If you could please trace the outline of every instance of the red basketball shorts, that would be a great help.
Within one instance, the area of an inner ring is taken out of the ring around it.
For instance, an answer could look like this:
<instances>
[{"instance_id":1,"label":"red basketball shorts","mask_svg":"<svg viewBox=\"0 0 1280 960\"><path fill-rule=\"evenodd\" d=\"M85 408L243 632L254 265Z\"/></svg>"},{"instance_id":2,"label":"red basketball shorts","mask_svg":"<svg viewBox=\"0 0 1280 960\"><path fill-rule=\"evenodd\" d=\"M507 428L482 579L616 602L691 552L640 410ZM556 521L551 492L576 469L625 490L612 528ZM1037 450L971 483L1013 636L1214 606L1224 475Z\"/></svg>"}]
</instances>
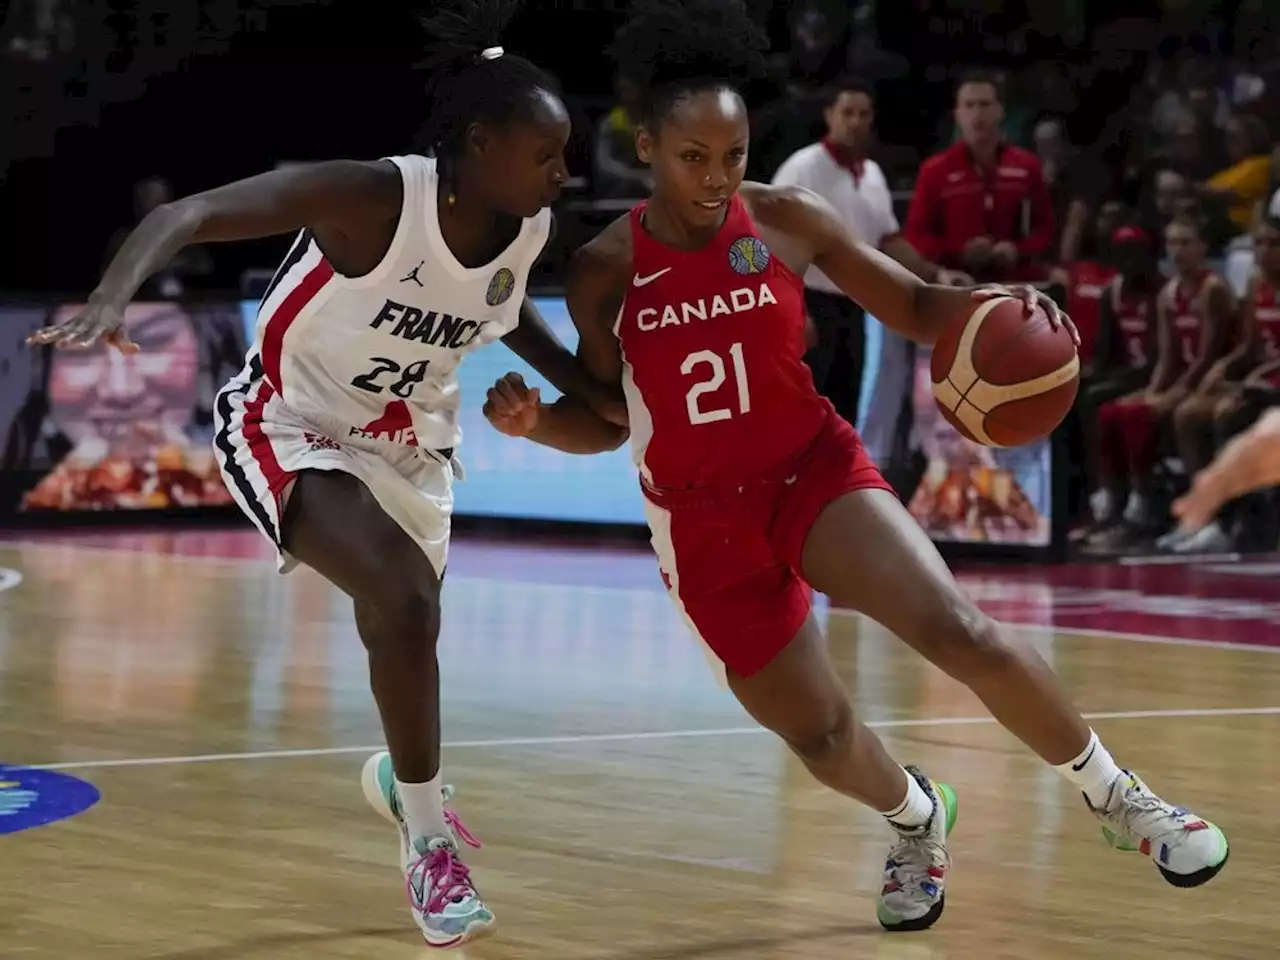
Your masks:
<instances>
[{"instance_id":1,"label":"red basketball shorts","mask_svg":"<svg viewBox=\"0 0 1280 960\"><path fill-rule=\"evenodd\" d=\"M833 412L809 450L775 476L752 480L739 487L672 491L644 488L646 516L662 574L671 598L693 631L732 673L746 678L767 665L798 633L811 610L810 591L801 574L801 554L810 529L825 507L847 492L864 489L893 490L867 454L855 430Z\"/></svg>"}]
</instances>

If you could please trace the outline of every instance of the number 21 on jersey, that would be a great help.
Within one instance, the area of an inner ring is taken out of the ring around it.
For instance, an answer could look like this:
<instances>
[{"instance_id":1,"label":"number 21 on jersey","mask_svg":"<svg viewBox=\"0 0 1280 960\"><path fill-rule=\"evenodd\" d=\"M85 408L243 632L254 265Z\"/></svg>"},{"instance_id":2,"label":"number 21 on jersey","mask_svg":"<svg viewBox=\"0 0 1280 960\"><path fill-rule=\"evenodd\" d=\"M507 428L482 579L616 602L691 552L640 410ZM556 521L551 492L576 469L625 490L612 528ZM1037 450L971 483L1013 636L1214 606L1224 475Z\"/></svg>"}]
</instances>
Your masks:
<instances>
[{"instance_id":1,"label":"number 21 on jersey","mask_svg":"<svg viewBox=\"0 0 1280 960\"><path fill-rule=\"evenodd\" d=\"M705 409L700 405L700 399L704 394L717 392L726 380L726 363L722 356L710 350L702 350L689 354L681 364L680 371L686 377L698 373L709 367L710 376L694 384L686 393L686 404L691 424L698 425L729 419L735 415L743 415L750 412L751 401L742 343L733 343L728 352L736 386L737 400L737 411L728 406Z\"/></svg>"}]
</instances>

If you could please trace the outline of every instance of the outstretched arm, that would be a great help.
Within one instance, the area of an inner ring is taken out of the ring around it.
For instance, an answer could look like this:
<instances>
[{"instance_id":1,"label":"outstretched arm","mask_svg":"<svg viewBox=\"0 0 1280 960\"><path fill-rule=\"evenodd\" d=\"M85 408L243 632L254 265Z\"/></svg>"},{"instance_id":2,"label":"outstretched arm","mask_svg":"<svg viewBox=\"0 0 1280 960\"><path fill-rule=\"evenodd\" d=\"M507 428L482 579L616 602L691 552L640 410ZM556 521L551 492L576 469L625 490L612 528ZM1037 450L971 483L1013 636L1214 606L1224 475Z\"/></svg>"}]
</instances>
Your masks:
<instances>
[{"instance_id":1,"label":"outstretched arm","mask_svg":"<svg viewBox=\"0 0 1280 960\"><path fill-rule=\"evenodd\" d=\"M932 345L945 327L973 309L975 300L1010 294L1024 299L1029 313L1039 304L1054 324L1066 323L1078 342L1074 328L1050 298L1029 287L1006 288L1000 287L960 288L928 284L889 257L858 240L827 201L802 188L779 189L765 205L765 212L778 229L809 244L813 263L845 293L879 321L918 343Z\"/></svg>"},{"instance_id":2,"label":"outstretched arm","mask_svg":"<svg viewBox=\"0 0 1280 960\"><path fill-rule=\"evenodd\" d=\"M385 252L398 218L403 188L400 172L392 162L339 160L279 169L168 203L154 210L131 232L106 269L89 302L89 309L66 323L37 332L30 342L86 347L101 337L118 346L128 343L123 337L119 314L144 282L189 244L260 238L311 228L325 252L342 256L341 266L360 273L374 268ZM369 249L378 251L371 262L358 262L370 259Z\"/></svg>"}]
</instances>

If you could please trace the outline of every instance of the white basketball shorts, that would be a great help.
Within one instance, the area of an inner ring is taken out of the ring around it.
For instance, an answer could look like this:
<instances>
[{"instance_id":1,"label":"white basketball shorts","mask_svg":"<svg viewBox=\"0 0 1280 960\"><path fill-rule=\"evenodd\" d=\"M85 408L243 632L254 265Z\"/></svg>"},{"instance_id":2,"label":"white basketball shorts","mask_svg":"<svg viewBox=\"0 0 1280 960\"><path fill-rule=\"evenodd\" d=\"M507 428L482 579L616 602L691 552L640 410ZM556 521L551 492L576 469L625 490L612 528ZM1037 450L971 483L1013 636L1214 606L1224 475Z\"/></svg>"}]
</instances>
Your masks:
<instances>
[{"instance_id":1,"label":"white basketball shorts","mask_svg":"<svg viewBox=\"0 0 1280 960\"><path fill-rule=\"evenodd\" d=\"M365 484L385 513L414 540L427 556L438 576L443 576L447 562L453 504L452 483L460 465L450 454L343 434L335 425L320 427L288 408L265 378L234 380L219 393L215 406L215 453L225 484L239 506L277 550L278 572L288 573L299 563L283 548L281 527L288 495L299 470L335 470L350 474Z\"/></svg>"}]
</instances>

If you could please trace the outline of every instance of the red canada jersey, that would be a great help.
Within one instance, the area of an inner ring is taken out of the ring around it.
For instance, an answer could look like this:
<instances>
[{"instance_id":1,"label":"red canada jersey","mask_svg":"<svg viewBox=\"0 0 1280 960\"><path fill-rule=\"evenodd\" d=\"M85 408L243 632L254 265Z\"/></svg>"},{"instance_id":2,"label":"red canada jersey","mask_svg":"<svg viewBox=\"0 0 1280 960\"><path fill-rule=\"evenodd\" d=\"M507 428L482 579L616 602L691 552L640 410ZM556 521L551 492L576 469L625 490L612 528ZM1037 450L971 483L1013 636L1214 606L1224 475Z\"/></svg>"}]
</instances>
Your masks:
<instances>
[{"instance_id":1,"label":"red canada jersey","mask_svg":"<svg viewBox=\"0 0 1280 960\"><path fill-rule=\"evenodd\" d=\"M1115 334L1120 353L1118 361L1131 369L1144 369L1153 364L1155 360L1157 344L1153 302L1151 296L1126 292L1120 278L1116 277L1111 283L1110 292L1116 327Z\"/></svg>"},{"instance_id":2,"label":"red canada jersey","mask_svg":"<svg viewBox=\"0 0 1280 960\"><path fill-rule=\"evenodd\" d=\"M655 240L643 226L644 202L630 213L633 273L615 327L624 362L623 381L629 412L633 458L646 484L663 489L736 483L784 468L812 444L833 408L818 394L804 361L804 289L800 278L767 248L740 196L733 196L722 228L706 246L692 251L674 249Z\"/></svg>"},{"instance_id":3,"label":"red canada jersey","mask_svg":"<svg viewBox=\"0 0 1280 960\"><path fill-rule=\"evenodd\" d=\"M1255 320L1263 351L1263 358L1268 361L1280 359L1280 294L1275 284L1263 277L1259 277L1255 287L1253 301Z\"/></svg>"},{"instance_id":4,"label":"red canada jersey","mask_svg":"<svg viewBox=\"0 0 1280 960\"><path fill-rule=\"evenodd\" d=\"M1070 266L1067 293L1067 312L1079 332L1081 341L1079 351L1081 361L1086 363L1093 359L1096 351L1100 317L1101 302L1111 280L1118 273L1115 269L1095 261L1082 261Z\"/></svg>"},{"instance_id":5,"label":"red canada jersey","mask_svg":"<svg viewBox=\"0 0 1280 960\"><path fill-rule=\"evenodd\" d=\"M1175 370L1181 371L1196 362L1200 352L1204 325L1204 319L1200 311L1201 305L1200 296L1211 272L1202 269L1195 277L1185 281L1177 277L1170 280L1166 288L1166 294L1170 308L1170 319L1173 325Z\"/></svg>"}]
</instances>

